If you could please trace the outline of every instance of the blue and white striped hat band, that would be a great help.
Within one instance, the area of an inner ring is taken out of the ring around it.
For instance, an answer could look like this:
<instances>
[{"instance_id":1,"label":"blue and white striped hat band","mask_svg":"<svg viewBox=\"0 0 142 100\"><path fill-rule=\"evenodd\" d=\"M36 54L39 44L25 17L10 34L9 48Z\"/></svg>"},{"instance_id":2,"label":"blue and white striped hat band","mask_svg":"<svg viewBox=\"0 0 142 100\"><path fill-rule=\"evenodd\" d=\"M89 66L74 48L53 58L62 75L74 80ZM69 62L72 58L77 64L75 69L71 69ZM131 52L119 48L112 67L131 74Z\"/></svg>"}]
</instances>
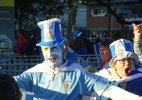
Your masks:
<instances>
[{"instance_id":1,"label":"blue and white striped hat band","mask_svg":"<svg viewBox=\"0 0 142 100\"><path fill-rule=\"evenodd\" d=\"M80 37L83 33L81 31L77 30L73 35L73 37Z\"/></svg>"},{"instance_id":2,"label":"blue and white striped hat band","mask_svg":"<svg viewBox=\"0 0 142 100\"><path fill-rule=\"evenodd\" d=\"M61 32L61 20L57 18L53 18L48 20L38 22L37 24L41 30L41 42L36 44L38 45L36 46L56 46L62 43L63 43L64 40L63 40Z\"/></svg>"},{"instance_id":3,"label":"blue and white striped hat band","mask_svg":"<svg viewBox=\"0 0 142 100\"><path fill-rule=\"evenodd\" d=\"M124 58L133 58L136 65L137 63L138 65L139 60L138 59L137 53L136 55L133 51L133 47L131 41L124 39L121 39L117 40L110 44L109 48L110 48L112 56L112 58L109 63L109 64L112 68L116 60L118 60Z\"/></svg>"}]
</instances>

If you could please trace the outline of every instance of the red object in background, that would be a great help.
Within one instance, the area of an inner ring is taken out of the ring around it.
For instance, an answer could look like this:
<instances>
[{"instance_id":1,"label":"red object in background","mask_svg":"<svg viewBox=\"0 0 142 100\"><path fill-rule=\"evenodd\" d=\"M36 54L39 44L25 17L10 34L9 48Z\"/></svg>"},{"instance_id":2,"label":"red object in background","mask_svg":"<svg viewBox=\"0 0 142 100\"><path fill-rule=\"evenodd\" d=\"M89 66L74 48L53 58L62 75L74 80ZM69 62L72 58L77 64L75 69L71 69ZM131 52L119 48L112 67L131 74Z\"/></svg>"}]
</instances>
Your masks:
<instances>
[{"instance_id":1,"label":"red object in background","mask_svg":"<svg viewBox=\"0 0 142 100\"><path fill-rule=\"evenodd\" d=\"M15 54L20 54L20 51L22 47L26 42L26 39L23 35L22 37L18 39L18 37L15 41L16 48L15 46L14 51Z\"/></svg>"},{"instance_id":2,"label":"red object in background","mask_svg":"<svg viewBox=\"0 0 142 100\"><path fill-rule=\"evenodd\" d=\"M102 65L100 69L99 70L103 69L103 68L106 63L107 62L102 61L102 64L100 65Z\"/></svg>"},{"instance_id":3,"label":"red object in background","mask_svg":"<svg viewBox=\"0 0 142 100\"><path fill-rule=\"evenodd\" d=\"M107 63L106 62L102 61L102 67L105 67L103 66Z\"/></svg>"}]
</instances>

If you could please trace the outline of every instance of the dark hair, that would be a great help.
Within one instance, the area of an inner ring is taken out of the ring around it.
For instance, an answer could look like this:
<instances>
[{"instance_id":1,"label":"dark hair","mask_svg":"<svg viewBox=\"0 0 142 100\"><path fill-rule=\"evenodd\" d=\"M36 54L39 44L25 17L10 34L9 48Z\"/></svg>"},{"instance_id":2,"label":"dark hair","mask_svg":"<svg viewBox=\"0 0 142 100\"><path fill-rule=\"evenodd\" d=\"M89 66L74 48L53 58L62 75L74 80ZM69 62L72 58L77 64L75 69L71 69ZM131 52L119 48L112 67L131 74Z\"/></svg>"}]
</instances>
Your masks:
<instances>
[{"instance_id":1,"label":"dark hair","mask_svg":"<svg viewBox=\"0 0 142 100\"><path fill-rule=\"evenodd\" d=\"M73 49L75 52L79 50L83 45L84 47L83 38L81 37L77 37L74 42L73 45Z\"/></svg>"},{"instance_id":2,"label":"dark hair","mask_svg":"<svg viewBox=\"0 0 142 100\"><path fill-rule=\"evenodd\" d=\"M95 44L99 43L100 41L101 43L101 39L100 38L96 38L95 40Z\"/></svg>"},{"instance_id":3,"label":"dark hair","mask_svg":"<svg viewBox=\"0 0 142 100\"><path fill-rule=\"evenodd\" d=\"M22 95L20 91L18 86L13 77L7 74L0 73L0 96L1 100L20 100L20 99Z\"/></svg>"},{"instance_id":4,"label":"dark hair","mask_svg":"<svg viewBox=\"0 0 142 100\"><path fill-rule=\"evenodd\" d=\"M111 39L107 39L103 40L100 44L100 47L109 47L109 45L114 41Z\"/></svg>"}]
</instances>

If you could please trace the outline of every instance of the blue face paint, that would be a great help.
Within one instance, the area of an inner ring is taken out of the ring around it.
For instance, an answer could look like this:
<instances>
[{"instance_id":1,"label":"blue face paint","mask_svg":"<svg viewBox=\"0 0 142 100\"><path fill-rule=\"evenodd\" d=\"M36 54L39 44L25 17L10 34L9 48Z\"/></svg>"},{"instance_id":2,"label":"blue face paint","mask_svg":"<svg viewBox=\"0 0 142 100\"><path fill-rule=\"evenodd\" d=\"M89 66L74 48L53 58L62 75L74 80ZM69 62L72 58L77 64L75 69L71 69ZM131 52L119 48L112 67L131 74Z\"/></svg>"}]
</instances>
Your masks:
<instances>
[{"instance_id":1,"label":"blue face paint","mask_svg":"<svg viewBox=\"0 0 142 100\"><path fill-rule=\"evenodd\" d=\"M42 47L42 51L44 58L48 65L52 68L59 67L63 64L64 54L65 50L64 49L64 45L63 44L59 44L61 45L50 47L46 46Z\"/></svg>"},{"instance_id":2,"label":"blue face paint","mask_svg":"<svg viewBox=\"0 0 142 100\"><path fill-rule=\"evenodd\" d=\"M59 45L60 50L61 48L62 54L62 60L65 61L66 61L65 49L64 48L64 43L63 43Z\"/></svg>"}]
</instances>

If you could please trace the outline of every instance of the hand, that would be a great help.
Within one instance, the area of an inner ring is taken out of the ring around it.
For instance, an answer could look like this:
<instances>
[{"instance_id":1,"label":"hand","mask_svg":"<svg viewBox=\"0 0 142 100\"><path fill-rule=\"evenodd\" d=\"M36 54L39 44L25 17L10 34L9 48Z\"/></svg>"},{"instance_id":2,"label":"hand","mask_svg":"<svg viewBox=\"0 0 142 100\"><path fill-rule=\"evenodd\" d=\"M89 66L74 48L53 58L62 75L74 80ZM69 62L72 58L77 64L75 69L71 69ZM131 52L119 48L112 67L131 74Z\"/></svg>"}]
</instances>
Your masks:
<instances>
[{"instance_id":1,"label":"hand","mask_svg":"<svg viewBox=\"0 0 142 100\"><path fill-rule=\"evenodd\" d=\"M142 96L138 97L138 99L136 100L142 100Z\"/></svg>"},{"instance_id":2,"label":"hand","mask_svg":"<svg viewBox=\"0 0 142 100\"><path fill-rule=\"evenodd\" d=\"M142 24L138 24L132 23L134 36L135 39L140 39L142 35Z\"/></svg>"}]
</instances>

